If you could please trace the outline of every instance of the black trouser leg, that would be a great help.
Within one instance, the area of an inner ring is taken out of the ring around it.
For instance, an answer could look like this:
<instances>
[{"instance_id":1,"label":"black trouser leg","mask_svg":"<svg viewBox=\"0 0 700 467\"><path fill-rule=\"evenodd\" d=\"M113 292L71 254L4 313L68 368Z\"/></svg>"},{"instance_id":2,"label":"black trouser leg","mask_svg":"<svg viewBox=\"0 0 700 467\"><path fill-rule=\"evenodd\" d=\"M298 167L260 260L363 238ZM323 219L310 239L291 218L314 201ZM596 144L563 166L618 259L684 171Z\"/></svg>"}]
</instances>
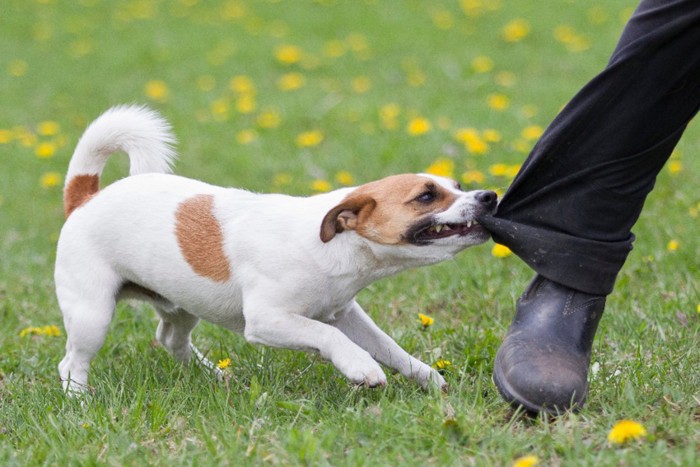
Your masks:
<instances>
[{"instance_id":1,"label":"black trouser leg","mask_svg":"<svg viewBox=\"0 0 700 467\"><path fill-rule=\"evenodd\" d=\"M561 112L544 133L503 198L496 216L482 222L493 234L495 241L506 245L541 275L556 282L587 293L602 295L611 293L617 275L631 249L634 238L631 231L654 184L656 177L700 105L700 0L643 0L628 23L607 67L581 90Z\"/></svg>"}]
</instances>

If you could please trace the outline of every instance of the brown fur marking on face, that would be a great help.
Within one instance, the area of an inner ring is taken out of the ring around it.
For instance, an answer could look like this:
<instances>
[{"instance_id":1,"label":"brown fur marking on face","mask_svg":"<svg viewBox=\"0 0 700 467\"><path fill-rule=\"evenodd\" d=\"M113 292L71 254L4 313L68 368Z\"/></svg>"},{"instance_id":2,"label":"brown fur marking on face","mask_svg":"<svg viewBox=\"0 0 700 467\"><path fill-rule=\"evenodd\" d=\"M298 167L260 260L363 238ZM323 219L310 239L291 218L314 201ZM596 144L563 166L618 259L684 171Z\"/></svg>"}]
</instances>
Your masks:
<instances>
[{"instance_id":1,"label":"brown fur marking on face","mask_svg":"<svg viewBox=\"0 0 700 467\"><path fill-rule=\"evenodd\" d=\"M342 221L336 220L340 213L356 205L360 207L355 213L357 217L354 229L357 233L373 241L384 244L399 244L406 243L405 233L419 219L431 214L446 211L454 202L457 196L432 179L414 174L401 174L392 176L360 186L349 194L342 202L327 214L322 225L321 236L322 241L327 242L344 229ZM428 203L421 203L415 199L428 190L435 194L435 199ZM366 200L372 200L371 204Z\"/></svg>"},{"instance_id":2,"label":"brown fur marking on face","mask_svg":"<svg viewBox=\"0 0 700 467\"><path fill-rule=\"evenodd\" d=\"M201 194L192 197L184 201L179 205L175 215L176 219L175 233L181 251L187 263L191 266L195 273L218 282L225 282L230 278L231 274L229 262L225 255L223 247L223 233L220 225L213 212L214 196Z\"/></svg>"},{"instance_id":3,"label":"brown fur marking on face","mask_svg":"<svg viewBox=\"0 0 700 467\"><path fill-rule=\"evenodd\" d=\"M67 184L64 190L64 213L66 218L76 209L84 204L92 198L99 190L99 176L95 174L86 174L72 177Z\"/></svg>"}]
</instances>

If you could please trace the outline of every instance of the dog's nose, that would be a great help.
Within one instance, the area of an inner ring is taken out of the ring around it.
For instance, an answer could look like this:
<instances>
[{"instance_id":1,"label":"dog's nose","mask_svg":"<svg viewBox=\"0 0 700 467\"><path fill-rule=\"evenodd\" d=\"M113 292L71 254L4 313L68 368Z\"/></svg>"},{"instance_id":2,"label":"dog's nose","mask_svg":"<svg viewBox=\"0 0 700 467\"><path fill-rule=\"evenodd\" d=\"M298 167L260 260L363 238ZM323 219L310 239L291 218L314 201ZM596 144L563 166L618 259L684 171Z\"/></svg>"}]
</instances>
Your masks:
<instances>
[{"instance_id":1,"label":"dog's nose","mask_svg":"<svg viewBox=\"0 0 700 467\"><path fill-rule=\"evenodd\" d=\"M492 210L496 207L497 201L497 195L494 191L489 191L483 190L485 191L479 191L475 196L476 200L488 210Z\"/></svg>"}]
</instances>

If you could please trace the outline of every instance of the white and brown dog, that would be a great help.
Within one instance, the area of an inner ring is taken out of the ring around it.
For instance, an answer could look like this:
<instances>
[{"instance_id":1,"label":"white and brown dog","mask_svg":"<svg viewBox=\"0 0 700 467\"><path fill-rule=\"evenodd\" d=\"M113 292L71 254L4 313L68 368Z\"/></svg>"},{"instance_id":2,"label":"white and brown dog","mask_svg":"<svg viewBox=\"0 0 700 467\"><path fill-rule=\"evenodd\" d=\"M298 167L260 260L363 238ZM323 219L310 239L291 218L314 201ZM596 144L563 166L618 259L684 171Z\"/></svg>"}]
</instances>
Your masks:
<instances>
[{"instance_id":1,"label":"white and brown dog","mask_svg":"<svg viewBox=\"0 0 700 467\"><path fill-rule=\"evenodd\" d=\"M462 191L456 182L438 176L409 174L392 176L368 184L304 198L224 188L169 174L174 155L169 124L154 112L139 106L114 107L92 122L80 140L69 164L64 195L66 220L58 243L55 273L56 290L67 334L66 354L58 367L65 390L80 393L87 388L89 363L103 344L118 299L135 297L151 302L161 318L155 337L180 361L187 362L191 356L190 333L201 318L242 334L250 342L285 348L316 351L335 365L351 382L370 386L385 385L386 377L378 361L423 385L446 386L444 378L432 368L407 353L375 325L354 299L359 291L376 280L408 268L436 263L451 258L466 247L485 242L490 236L476 221L477 216L494 211L497 196L491 191ZM99 190L99 178L109 156L119 150L130 156L130 176Z\"/></svg>"}]
</instances>

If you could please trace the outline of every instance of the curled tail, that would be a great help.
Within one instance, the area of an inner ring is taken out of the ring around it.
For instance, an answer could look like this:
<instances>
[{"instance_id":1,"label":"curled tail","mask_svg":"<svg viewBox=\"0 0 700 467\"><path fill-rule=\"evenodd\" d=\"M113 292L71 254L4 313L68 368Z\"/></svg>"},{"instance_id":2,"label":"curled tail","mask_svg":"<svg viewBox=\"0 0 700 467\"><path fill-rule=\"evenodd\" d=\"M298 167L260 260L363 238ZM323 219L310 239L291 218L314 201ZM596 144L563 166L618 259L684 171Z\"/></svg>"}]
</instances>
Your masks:
<instances>
[{"instance_id":1,"label":"curled tail","mask_svg":"<svg viewBox=\"0 0 700 467\"><path fill-rule=\"evenodd\" d=\"M115 152L120 151L127 153L130 161L130 175L145 173L170 173L176 154L172 146L175 142L169 123L154 111L142 106L117 106L108 110L90 124L79 141L69 164L64 191L64 210L66 218L77 208L83 204L99 191L99 178L110 155Z\"/></svg>"}]
</instances>

